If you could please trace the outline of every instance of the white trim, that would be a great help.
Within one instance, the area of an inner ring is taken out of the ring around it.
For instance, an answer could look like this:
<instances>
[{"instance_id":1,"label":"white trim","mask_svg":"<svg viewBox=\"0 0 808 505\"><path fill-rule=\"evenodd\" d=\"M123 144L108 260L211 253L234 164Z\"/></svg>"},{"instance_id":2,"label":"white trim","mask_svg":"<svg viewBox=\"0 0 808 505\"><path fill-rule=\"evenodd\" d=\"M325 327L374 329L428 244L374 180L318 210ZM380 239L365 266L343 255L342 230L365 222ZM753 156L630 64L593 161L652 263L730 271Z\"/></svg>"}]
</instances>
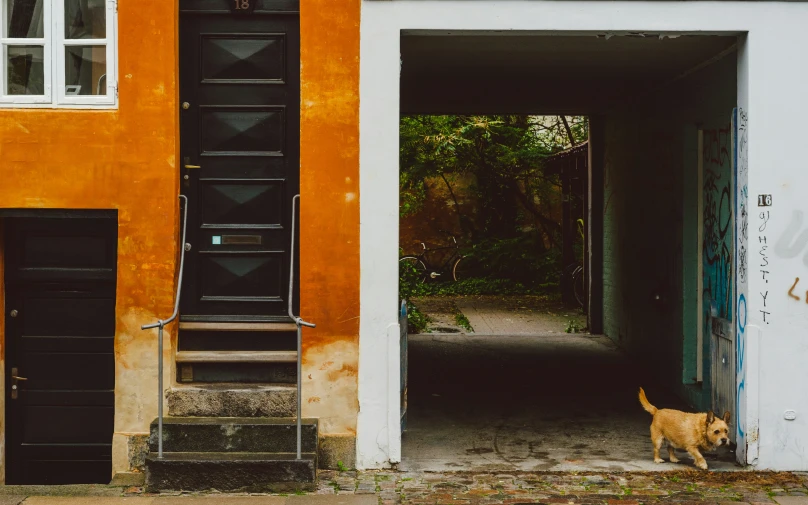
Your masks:
<instances>
[{"instance_id":1,"label":"white trim","mask_svg":"<svg viewBox=\"0 0 808 505\"><path fill-rule=\"evenodd\" d=\"M106 37L95 39L65 39L64 0L43 0L44 39L16 39L0 38L0 108L54 108L77 109L117 109L117 0L106 0L105 15ZM106 68L105 78L106 86L106 95L67 95L65 81L66 60L65 51L68 46L105 46ZM44 45L44 95L33 96L25 95L5 95L6 81L7 47L14 45ZM5 13L6 9L6 0L0 0L0 26L6 29Z\"/></svg>"},{"instance_id":2,"label":"white trim","mask_svg":"<svg viewBox=\"0 0 808 505\"><path fill-rule=\"evenodd\" d=\"M360 179L361 196L360 213L360 292L359 409L357 424L357 467L361 469L388 467L400 452L400 439L387 430L400 430L400 407L397 392L394 400L389 397L392 387L387 387L393 372L390 368L398 352L392 348L390 328L398 326L398 242L399 238L398 147L399 109L399 31L386 21L376 25L365 18L364 11L369 7L365 3L361 23L360 96L373 97L367 105L360 102ZM369 188L381 188L378 194ZM367 148L378 144L382 149Z\"/></svg>"},{"instance_id":3,"label":"white trim","mask_svg":"<svg viewBox=\"0 0 808 505\"><path fill-rule=\"evenodd\" d=\"M51 20L51 9L47 8L49 0L43 0L43 37L31 38L14 38L6 37L8 28L6 19L7 13L6 0L0 0L0 107L13 106L46 106L52 103L51 83L52 65L50 44L51 44L50 24ZM43 46L43 95L7 95L7 77L6 68L8 60L8 50L9 46Z\"/></svg>"}]
</instances>

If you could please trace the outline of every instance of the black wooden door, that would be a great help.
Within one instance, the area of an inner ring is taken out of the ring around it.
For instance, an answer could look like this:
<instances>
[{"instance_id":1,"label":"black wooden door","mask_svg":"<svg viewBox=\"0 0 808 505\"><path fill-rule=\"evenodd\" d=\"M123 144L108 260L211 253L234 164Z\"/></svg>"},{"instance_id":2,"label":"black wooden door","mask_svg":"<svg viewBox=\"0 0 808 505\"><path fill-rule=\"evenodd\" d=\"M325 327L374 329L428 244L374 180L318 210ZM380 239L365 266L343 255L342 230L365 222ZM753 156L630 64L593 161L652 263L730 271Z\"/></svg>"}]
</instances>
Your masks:
<instances>
[{"instance_id":1,"label":"black wooden door","mask_svg":"<svg viewBox=\"0 0 808 505\"><path fill-rule=\"evenodd\" d=\"M294 2L257 0L234 2L240 6L249 5L255 10L227 12L229 2L195 1L181 1L180 37L181 165L181 191L189 198L188 250L182 301L182 320L242 320L265 321L286 319L291 203L299 188L299 19ZM268 10L269 3L274 8L284 7L286 11Z\"/></svg>"},{"instance_id":2,"label":"black wooden door","mask_svg":"<svg viewBox=\"0 0 808 505\"><path fill-rule=\"evenodd\" d=\"M29 218L8 218L6 222L5 244L6 328L6 388L7 484L53 484L110 483L112 469L112 441L114 421L114 356L117 219Z\"/></svg>"}]
</instances>

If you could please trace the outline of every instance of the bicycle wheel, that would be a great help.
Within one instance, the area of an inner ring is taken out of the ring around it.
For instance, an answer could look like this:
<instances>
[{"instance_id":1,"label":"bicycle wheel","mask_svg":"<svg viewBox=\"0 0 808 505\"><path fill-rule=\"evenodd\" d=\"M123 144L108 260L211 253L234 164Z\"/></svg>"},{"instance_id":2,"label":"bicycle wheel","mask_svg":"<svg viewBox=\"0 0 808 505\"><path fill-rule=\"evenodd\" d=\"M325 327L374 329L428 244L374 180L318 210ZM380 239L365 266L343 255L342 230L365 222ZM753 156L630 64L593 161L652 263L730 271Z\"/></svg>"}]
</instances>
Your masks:
<instances>
[{"instance_id":1,"label":"bicycle wheel","mask_svg":"<svg viewBox=\"0 0 808 505\"><path fill-rule=\"evenodd\" d=\"M427 278L427 270L426 266L419 258L411 256L401 257L399 261L400 265L400 278L409 275L414 275L419 282L425 282Z\"/></svg>"},{"instance_id":2,"label":"bicycle wheel","mask_svg":"<svg viewBox=\"0 0 808 505\"><path fill-rule=\"evenodd\" d=\"M579 266L573 271L572 278L575 299L582 308L585 304L585 287L583 271L583 267Z\"/></svg>"},{"instance_id":3,"label":"bicycle wheel","mask_svg":"<svg viewBox=\"0 0 808 505\"><path fill-rule=\"evenodd\" d=\"M475 265L475 263L471 257L463 256L456 260L452 268L452 276L454 281L464 280L472 277Z\"/></svg>"}]
</instances>

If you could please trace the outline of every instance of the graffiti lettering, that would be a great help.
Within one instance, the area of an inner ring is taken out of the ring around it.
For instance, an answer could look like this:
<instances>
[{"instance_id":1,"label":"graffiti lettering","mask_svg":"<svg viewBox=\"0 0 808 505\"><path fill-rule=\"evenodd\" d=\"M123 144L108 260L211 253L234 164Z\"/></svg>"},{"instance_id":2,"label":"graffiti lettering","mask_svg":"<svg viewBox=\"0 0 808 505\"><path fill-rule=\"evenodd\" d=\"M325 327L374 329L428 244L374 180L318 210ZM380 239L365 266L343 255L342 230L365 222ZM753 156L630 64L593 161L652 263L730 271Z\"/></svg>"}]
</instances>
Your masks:
<instances>
[{"instance_id":1,"label":"graffiti lettering","mask_svg":"<svg viewBox=\"0 0 808 505\"><path fill-rule=\"evenodd\" d=\"M800 297L794 294L794 291L799 281L799 277L797 277L794 282L789 291L788 290L788 295L794 299L798 301L800 300ZM805 301L808 303L808 300Z\"/></svg>"},{"instance_id":2,"label":"graffiti lettering","mask_svg":"<svg viewBox=\"0 0 808 505\"><path fill-rule=\"evenodd\" d=\"M737 235L738 263L738 275L740 283L745 283L747 278L747 254L746 247L748 240L748 216L746 208L747 194L747 187L744 185L741 189L738 197L739 213L740 221L739 225L740 229Z\"/></svg>"},{"instance_id":3,"label":"graffiti lettering","mask_svg":"<svg viewBox=\"0 0 808 505\"><path fill-rule=\"evenodd\" d=\"M747 323L747 304L746 300L747 278L748 214L747 210L748 194L747 180L748 162L748 152L747 148L748 140L747 113L741 108L734 110L734 127L733 131L735 152L736 197L738 208L739 221L735 224L739 228L736 232L738 281L736 286L737 300L736 313L737 325L736 348L736 404L735 421L737 443L740 451L738 454L741 461L746 463L745 422L745 397L743 393L745 389L746 370L745 365L745 331Z\"/></svg>"},{"instance_id":4,"label":"graffiti lettering","mask_svg":"<svg viewBox=\"0 0 808 505\"><path fill-rule=\"evenodd\" d=\"M762 222L759 228L759 232L763 233L766 229L768 222L770 218L770 211L761 211L759 217L762 221Z\"/></svg>"},{"instance_id":5,"label":"graffiti lettering","mask_svg":"<svg viewBox=\"0 0 808 505\"><path fill-rule=\"evenodd\" d=\"M799 296L794 294L794 290L795 290L797 285L799 282L800 278L796 277L794 282L788 292L788 296L792 298L797 301L801 301ZM806 292L805 303L808 304L808 290L806 290Z\"/></svg>"},{"instance_id":6,"label":"graffiti lettering","mask_svg":"<svg viewBox=\"0 0 808 505\"><path fill-rule=\"evenodd\" d=\"M718 317L732 321L732 281L734 265L733 256L733 230L732 178L730 158L730 127L705 131L702 155L704 164L703 195L703 284L705 323L712 317ZM712 314L712 306L717 309L717 314Z\"/></svg>"},{"instance_id":7,"label":"graffiti lettering","mask_svg":"<svg viewBox=\"0 0 808 505\"><path fill-rule=\"evenodd\" d=\"M767 228L768 223L771 217L771 211L763 211L758 214L762 222L758 228L761 234L758 238L760 246L759 253L761 260L760 266L765 268L769 266L768 249L768 237L762 234ZM765 323L770 325L770 321L766 318L772 314L764 308L767 308L766 301L768 295L768 291L760 293L762 298L763 308L759 310ZM766 276L770 271L761 269L761 279L768 283Z\"/></svg>"}]
</instances>

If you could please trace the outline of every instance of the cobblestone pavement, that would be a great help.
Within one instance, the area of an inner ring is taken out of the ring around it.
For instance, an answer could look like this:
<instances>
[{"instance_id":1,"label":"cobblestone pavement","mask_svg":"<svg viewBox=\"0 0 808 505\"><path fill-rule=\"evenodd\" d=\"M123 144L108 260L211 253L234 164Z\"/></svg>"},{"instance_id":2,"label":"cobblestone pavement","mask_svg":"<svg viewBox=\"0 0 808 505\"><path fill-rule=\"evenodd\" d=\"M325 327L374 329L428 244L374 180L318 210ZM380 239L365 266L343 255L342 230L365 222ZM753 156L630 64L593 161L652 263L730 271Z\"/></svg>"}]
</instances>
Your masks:
<instances>
[{"instance_id":1,"label":"cobblestone pavement","mask_svg":"<svg viewBox=\"0 0 808 505\"><path fill-rule=\"evenodd\" d=\"M751 504L808 505L808 474L742 472L707 472L694 471L602 474L537 473L493 474L454 473L341 472L324 471L320 473L317 494L325 495L362 494L377 494L380 504L406 504L419 505L468 504L472 505L541 503L546 504L603 505L638 505L648 503L675 503L681 505L692 503L729 504Z\"/></svg>"}]
</instances>

